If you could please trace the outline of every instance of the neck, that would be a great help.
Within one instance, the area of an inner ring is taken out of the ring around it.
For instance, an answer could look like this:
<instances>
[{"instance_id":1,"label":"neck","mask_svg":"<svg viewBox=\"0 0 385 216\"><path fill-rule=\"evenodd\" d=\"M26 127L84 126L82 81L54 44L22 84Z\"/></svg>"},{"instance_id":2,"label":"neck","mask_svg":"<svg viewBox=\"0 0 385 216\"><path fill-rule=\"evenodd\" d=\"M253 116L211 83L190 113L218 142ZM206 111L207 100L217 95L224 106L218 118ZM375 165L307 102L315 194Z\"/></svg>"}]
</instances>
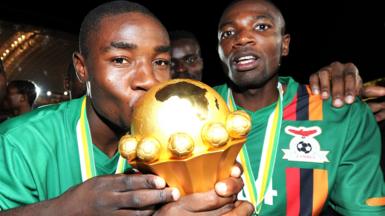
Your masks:
<instances>
[{"instance_id":1,"label":"neck","mask_svg":"<svg viewBox=\"0 0 385 216\"><path fill-rule=\"evenodd\" d=\"M31 107L29 106L21 106L18 108L13 110L13 115L16 116L26 113L31 111Z\"/></svg>"},{"instance_id":2,"label":"neck","mask_svg":"<svg viewBox=\"0 0 385 216\"><path fill-rule=\"evenodd\" d=\"M113 128L107 121L101 118L96 112L92 106L91 102L87 97L87 102L86 106L87 112L87 116L89 123L90 131L92 139L93 144L95 145L107 155L111 158L114 156L118 148L118 143L120 138L122 134L117 132Z\"/></svg>"},{"instance_id":3,"label":"neck","mask_svg":"<svg viewBox=\"0 0 385 216\"><path fill-rule=\"evenodd\" d=\"M32 111L31 106L27 105L26 106L22 106L20 110L19 111L20 114L26 113L31 111L31 109Z\"/></svg>"},{"instance_id":4,"label":"neck","mask_svg":"<svg viewBox=\"0 0 385 216\"><path fill-rule=\"evenodd\" d=\"M242 90L243 91L237 91L233 89L232 88L232 93L236 104L246 109L254 112L260 109L272 104L278 100L278 96L279 94L277 88L278 81L278 77L274 78L269 82L262 86L258 88Z\"/></svg>"}]
</instances>

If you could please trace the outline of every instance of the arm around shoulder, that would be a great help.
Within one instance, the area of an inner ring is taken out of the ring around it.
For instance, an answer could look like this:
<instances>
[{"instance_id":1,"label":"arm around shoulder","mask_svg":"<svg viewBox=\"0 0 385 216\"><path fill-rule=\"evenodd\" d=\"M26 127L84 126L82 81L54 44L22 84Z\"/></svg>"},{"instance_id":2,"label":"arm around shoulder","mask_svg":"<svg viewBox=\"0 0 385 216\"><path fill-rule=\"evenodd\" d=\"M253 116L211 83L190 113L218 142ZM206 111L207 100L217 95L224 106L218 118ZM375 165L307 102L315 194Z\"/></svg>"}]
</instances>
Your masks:
<instances>
[{"instance_id":1,"label":"arm around shoulder","mask_svg":"<svg viewBox=\"0 0 385 216\"><path fill-rule=\"evenodd\" d=\"M39 215L44 216L55 215L59 213L57 212L64 212L58 208L60 206L55 205L55 200L47 200L45 201L32 204L18 207L4 211L0 212L0 216L16 216L21 215L19 216Z\"/></svg>"}]
</instances>

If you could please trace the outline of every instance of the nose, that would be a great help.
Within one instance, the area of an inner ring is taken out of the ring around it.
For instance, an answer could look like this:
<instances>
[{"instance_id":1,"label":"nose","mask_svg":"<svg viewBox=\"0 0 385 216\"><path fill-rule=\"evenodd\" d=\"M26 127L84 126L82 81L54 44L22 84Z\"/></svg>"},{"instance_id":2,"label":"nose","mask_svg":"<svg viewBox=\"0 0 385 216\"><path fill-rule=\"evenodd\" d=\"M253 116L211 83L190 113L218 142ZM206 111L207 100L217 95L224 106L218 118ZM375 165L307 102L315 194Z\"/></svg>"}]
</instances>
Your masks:
<instances>
[{"instance_id":1,"label":"nose","mask_svg":"<svg viewBox=\"0 0 385 216\"><path fill-rule=\"evenodd\" d=\"M255 39L252 34L252 33L247 30L242 30L244 31L240 31L236 36L236 40L234 45L237 46L244 46L248 45L253 44L255 43Z\"/></svg>"},{"instance_id":2,"label":"nose","mask_svg":"<svg viewBox=\"0 0 385 216\"><path fill-rule=\"evenodd\" d=\"M184 74L188 73L188 70L182 62L177 61L173 61L172 72L172 78L182 78Z\"/></svg>"},{"instance_id":3,"label":"nose","mask_svg":"<svg viewBox=\"0 0 385 216\"><path fill-rule=\"evenodd\" d=\"M176 62L175 60L175 64L174 68L175 72L180 73L188 72L187 71L187 69L182 62Z\"/></svg>"},{"instance_id":4,"label":"nose","mask_svg":"<svg viewBox=\"0 0 385 216\"><path fill-rule=\"evenodd\" d=\"M153 64L144 62L140 64L139 64L132 80L131 85L132 89L135 90L141 90L146 91L159 82L156 78L153 71L152 65Z\"/></svg>"}]
</instances>

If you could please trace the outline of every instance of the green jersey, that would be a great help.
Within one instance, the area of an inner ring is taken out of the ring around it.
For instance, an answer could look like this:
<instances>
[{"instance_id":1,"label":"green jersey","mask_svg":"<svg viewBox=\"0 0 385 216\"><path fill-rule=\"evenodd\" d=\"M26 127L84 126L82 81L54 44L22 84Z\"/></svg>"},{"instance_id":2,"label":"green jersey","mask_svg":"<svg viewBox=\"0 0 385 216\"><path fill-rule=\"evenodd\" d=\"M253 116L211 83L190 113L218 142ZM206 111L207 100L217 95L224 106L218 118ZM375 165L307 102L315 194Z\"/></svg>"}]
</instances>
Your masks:
<instances>
[{"instance_id":1,"label":"green jersey","mask_svg":"<svg viewBox=\"0 0 385 216\"><path fill-rule=\"evenodd\" d=\"M37 109L29 113L9 120L0 125L0 210L4 210L53 198L63 193L70 188L82 182L82 177L79 159L76 128L80 113L81 105L83 98L81 98L55 105L51 105ZM94 145L92 145L97 175L113 174L116 170L119 157L119 153L110 158Z\"/></svg>"},{"instance_id":2,"label":"green jersey","mask_svg":"<svg viewBox=\"0 0 385 216\"><path fill-rule=\"evenodd\" d=\"M372 113L365 103L359 102L339 108L332 107L331 100L323 101L318 95L311 95L309 87L297 83L289 77L280 77L279 82L286 87L283 97L283 115L274 169L263 200L260 215L319 215L326 204L330 205L334 210L344 215L385 215L385 186L381 170L379 165L381 148L380 134ZM253 184L257 185L259 165L263 163L261 155L268 119L277 104L273 104L254 112L245 110L252 118L252 127L245 145L253 174L255 178ZM228 98L228 85L222 85L214 88L221 94L223 98ZM239 194L239 198L250 200L250 190L244 190ZM235 108L244 110L238 106ZM256 187L256 191L261 189Z\"/></svg>"}]
</instances>

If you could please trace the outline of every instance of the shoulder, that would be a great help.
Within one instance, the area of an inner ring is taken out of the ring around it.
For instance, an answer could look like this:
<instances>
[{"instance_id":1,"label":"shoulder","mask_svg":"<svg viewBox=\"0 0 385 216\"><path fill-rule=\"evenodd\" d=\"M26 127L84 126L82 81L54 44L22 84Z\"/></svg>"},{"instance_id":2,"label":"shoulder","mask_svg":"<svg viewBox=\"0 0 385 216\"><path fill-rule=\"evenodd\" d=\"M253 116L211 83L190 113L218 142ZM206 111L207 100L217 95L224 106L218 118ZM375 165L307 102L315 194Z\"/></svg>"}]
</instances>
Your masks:
<instances>
[{"instance_id":1,"label":"shoulder","mask_svg":"<svg viewBox=\"0 0 385 216\"><path fill-rule=\"evenodd\" d=\"M321 120L327 122L348 122L353 118L356 122L360 119L366 119L371 118L375 125L375 122L373 115L368 105L357 98L353 104L345 104L343 107L337 108L332 105L332 99L323 100L320 95L314 95L311 91L309 85L297 83L291 80L285 82L280 76L280 80L284 85L286 84L287 88L285 93L286 95L284 99L285 109L285 117L288 111L294 112L298 120Z\"/></svg>"},{"instance_id":2,"label":"shoulder","mask_svg":"<svg viewBox=\"0 0 385 216\"><path fill-rule=\"evenodd\" d=\"M0 124L0 135L3 141L8 140L28 142L30 140L43 139L48 136L51 136L64 128L68 128L70 125L74 125L77 118L79 112L80 102L78 99L73 101L65 102L58 104L53 105L49 105L35 109L34 111L28 113L8 120Z\"/></svg>"},{"instance_id":3,"label":"shoulder","mask_svg":"<svg viewBox=\"0 0 385 216\"><path fill-rule=\"evenodd\" d=\"M338 108L334 107L332 103L332 99L330 98L326 100L323 100L320 98L317 100L322 101L323 107L324 116L328 119L336 121L337 120L341 121L345 119L346 121L350 121L352 119L357 122L357 121L362 120L369 121L376 125L376 120L375 122L374 116L369 106L358 97L356 97L355 102L351 104L346 104L345 102L344 106Z\"/></svg>"}]
</instances>

